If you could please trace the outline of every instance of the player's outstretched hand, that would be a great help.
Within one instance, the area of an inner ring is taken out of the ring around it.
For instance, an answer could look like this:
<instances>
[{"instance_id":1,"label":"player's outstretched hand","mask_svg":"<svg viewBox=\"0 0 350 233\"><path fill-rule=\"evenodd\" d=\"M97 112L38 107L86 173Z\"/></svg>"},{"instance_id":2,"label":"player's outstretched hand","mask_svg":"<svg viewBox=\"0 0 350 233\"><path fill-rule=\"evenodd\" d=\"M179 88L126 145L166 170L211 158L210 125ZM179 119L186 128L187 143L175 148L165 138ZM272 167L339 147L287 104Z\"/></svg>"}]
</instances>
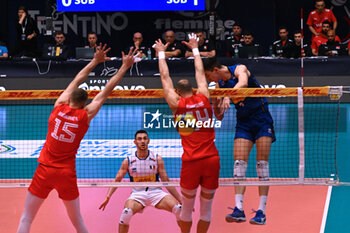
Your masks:
<instances>
[{"instance_id":1,"label":"player's outstretched hand","mask_svg":"<svg viewBox=\"0 0 350 233\"><path fill-rule=\"evenodd\" d=\"M136 49L132 47L129 51L128 55L127 53L126 55L123 51L122 54L123 65L127 67L128 68L130 68L133 64L135 61L135 56L136 56L135 54L137 50L138 49Z\"/></svg>"},{"instance_id":2,"label":"player's outstretched hand","mask_svg":"<svg viewBox=\"0 0 350 233\"><path fill-rule=\"evenodd\" d=\"M104 210L107 205L109 201L109 198L106 197L105 201L99 206L99 210L100 208L103 212Z\"/></svg>"},{"instance_id":3,"label":"player's outstretched hand","mask_svg":"<svg viewBox=\"0 0 350 233\"><path fill-rule=\"evenodd\" d=\"M222 114L227 113L227 111L230 107L230 98L226 97L225 97L222 102L220 108L220 113Z\"/></svg>"},{"instance_id":4,"label":"player's outstretched hand","mask_svg":"<svg viewBox=\"0 0 350 233\"><path fill-rule=\"evenodd\" d=\"M104 62L108 60L111 60L109 59L111 58L107 57L107 53L111 50L111 48L107 48L106 50L107 44L106 45L105 43L103 47L101 42L98 48L96 44L95 47L95 49L96 51L94 55L94 60L99 63Z\"/></svg>"},{"instance_id":5,"label":"player's outstretched hand","mask_svg":"<svg viewBox=\"0 0 350 233\"><path fill-rule=\"evenodd\" d=\"M199 39L196 34L192 33L190 34L188 34L189 41L188 42L184 41L181 42L188 47L190 49L198 48L198 43Z\"/></svg>"},{"instance_id":6,"label":"player's outstretched hand","mask_svg":"<svg viewBox=\"0 0 350 233\"><path fill-rule=\"evenodd\" d=\"M166 51L167 47L169 46L169 42L164 45L162 41L160 40L162 39L157 39L159 40L156 40L154 45L152 46L155 50L157 52Z\"/></svg>"}]
</instances>

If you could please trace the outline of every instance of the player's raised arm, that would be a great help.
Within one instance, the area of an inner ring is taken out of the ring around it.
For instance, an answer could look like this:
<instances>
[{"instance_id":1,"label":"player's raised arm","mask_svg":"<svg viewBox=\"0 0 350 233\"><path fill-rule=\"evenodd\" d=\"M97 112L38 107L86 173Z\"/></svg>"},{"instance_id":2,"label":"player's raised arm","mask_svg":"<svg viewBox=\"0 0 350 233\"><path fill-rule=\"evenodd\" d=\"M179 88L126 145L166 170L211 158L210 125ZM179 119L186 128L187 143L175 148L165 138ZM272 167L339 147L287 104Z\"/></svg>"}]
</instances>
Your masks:
<instances>
[{"instance_id":1,"label":"player's raised arm","mask_svg":"<svg viewBox=\"0 0 350 233\"><path fill-rule=\"evenodd\" d=\"M173 113L175 113L177 108L179 99L179 95L175 92L172 80L169 74L169 70L165 59L165 50L169 44L168 42L165 46L159 38L156 42L155 40L155 45L153 46L159 57L159 70L165 98L167 102Z\"/></svg>"},{"instance_id":2,"label":"player's raised arm","mask_svg":"<svg viewBox=\"0 0 350 233\"><path fill-rule=\"evenodd\" d=\"M248 78L250 75L250 74L246 66L244 65L238 65L236 69L234 74L237 78L238 79L238 83L233 87L235 88L244 88L248 87Z\"/></svg>"},{"instance_id":3,"label":"player's raised arm","mask_svg":"<svg viewBox=\"0 0 350 233\"><path fill-rule=\"evenodd\" d=\"M128 158L124 159L118 172L116 176L114 181L116 182L120 182L125 176L128 170ZM99 207L99 209L102 209L102 211L104 210L108 203L111 197L115 191L116 191L117 187L110 187L108 191L105 199Z\"/></svg>"},{"instance_id":4,"label":"player's raised arm","mask_svg":"<svg viewBox=\"0 0 350 233\"><path fill-rule=\"evenodd\" d=\"M166 182L170 181L170 180L165 169L164 161L160 155L158 155L157 158L158 166L158 170L159 176L162 182ZM181 204L182 204L181 197L179 193L178 192L175 187L166 187L166 188L173 197Z\"/></svg>"},{"instance_id":5,"label":"player's raised arm","mask_svg":"<svg viewBox=\"0 0 350 233\"><path fill-rule=\"evenodd\" d=\"M208 85L205 76L203 64L198 48L198 39L196 34L193 33L188 35L189 39L189 42L183 41L181 42L184 44L189 48L192 49L193 54L194 58L195 72L195 76L198 88L197 93L200 93L209 98L209 94Z\"/></svg>"},{"instance_id":6,"label":"player's raised arm","mask_svg":"<svg viewBox=\"0 0 350 233\"><path fill-rule=\"evenodd\" d=\"M250 73L245 65L238 65L235 71L234 75L237 77L238 81L237 84L232 88L247 88L248 86L248 79L250 75ZM244 106L240 102L244 101L245 97L232 97L231 99L234 104L240 103L241 106ZM224 98L227 99L227 97Z\"/></svg>"},{"instance_id":7,"label":"player's raised arm","mask_svg":"<svg viewBox=\"0 0 350 233\"><path fill-rule=\"evenodd\" d=\"M95 51L94 57L75 77L68 86L65 90L55 102L55 106L56 106L63 103L68 103L69 97L70 99L71 94L75 89L79 87L80 84L84 81L85 81L89 74L97 65L110 59L106 54L110 51L110 48L106 49L106 43L103 47L101 42L99 47L95 47L96 53Z\"/></svg>"},{"instance_id":8,"label":"player's raised arm","mask_svg":"<svg viewBox=\"0 0 350 233\"><path fill-rule=\"evenodd\" d=\"M213 99L212 97L212 102L213 106L214 114L217 120L222 120L224 116L224 111L223 113L221 106L222 108L223 102L223 98L218 98L214 97Z\"/></svg>"},{"instance_id":9,"label":"player's raised arm","mask_svg":"<svg viewBox=\"0 0 350 233\"><path fill-rule=\"evenodd\" d=\"M136 51L136 50L131 49L127 55L125 55L122 51L123 62L117 73L110 79L104 89L96 96L94 98L90 104L86 107L88 114L89 121L97 114L101 107L115 87L120 81L123 77L126 71L131 67L134 62L134 55Z\"/></svg>"}]
</instances>

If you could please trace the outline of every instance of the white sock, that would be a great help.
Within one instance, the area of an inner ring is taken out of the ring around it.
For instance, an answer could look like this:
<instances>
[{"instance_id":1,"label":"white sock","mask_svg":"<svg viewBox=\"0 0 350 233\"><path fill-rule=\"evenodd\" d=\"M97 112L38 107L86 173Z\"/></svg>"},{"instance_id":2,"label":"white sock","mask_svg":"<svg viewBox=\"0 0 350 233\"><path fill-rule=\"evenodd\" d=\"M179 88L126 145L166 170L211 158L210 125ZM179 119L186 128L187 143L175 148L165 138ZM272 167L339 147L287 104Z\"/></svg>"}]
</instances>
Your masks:
<instances>
[{"instance_id":1,"label":"white sock","mask_svg":"<svg viewBox=\"0 0 350 233\"><path fill-rule=\"evenodd\" d=\"M235 194L235 205L238 209L243 210L243 194Z\"/></svg>"},{"instance_id":2,"label":"white sock","mask_svg":"<svg viewBox=\"0 0 350 233\"><path fill-rule=\"evenodd\" d=\"M263 211L264 214L265 212L265 211L267 200L267 196L263 195L261 197L260 195L259 208L257 208Z\"/></svg>"}]
</instances>

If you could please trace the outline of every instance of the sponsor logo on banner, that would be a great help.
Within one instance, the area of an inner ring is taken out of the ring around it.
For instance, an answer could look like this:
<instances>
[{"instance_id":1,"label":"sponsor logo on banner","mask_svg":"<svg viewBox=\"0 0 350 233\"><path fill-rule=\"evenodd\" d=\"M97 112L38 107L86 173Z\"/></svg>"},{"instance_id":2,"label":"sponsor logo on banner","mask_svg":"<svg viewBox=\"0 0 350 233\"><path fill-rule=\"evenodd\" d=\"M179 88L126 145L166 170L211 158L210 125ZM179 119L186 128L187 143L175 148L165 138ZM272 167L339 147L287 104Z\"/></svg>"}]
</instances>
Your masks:
<instances>
[{"instance_id":1,"label":"sponsor logo on banner","mask_svg":"<svg viewBox=\"0 0 350 233\"><path fill-rule=\"evenodd\" d=\"M270 86L268 85L260 85L261 88L285 88L287 87L283 84L278 84L276 85L274 84Z\"/></svg>"},{"instance_id":2,"label":"sponsor logo on banner","mask_svg":"<svg viewBox=\"0 0 350 233\"><path fill-rule=\"evenodd\" d=\"M92 79L87 82L82 83L79 87L80 88L86 90L103 90L108 81L108 79ZM141 85L123 85L118 85L113 89L116 90L142 90L146 89L145 86Z\"/></svg>"},{"instance_id":3,"label":"sponsor logo on banner","mask_svg":"<svg viewBox=\"0 0 350 233\"><path fill-rule=\"evenodd\" d=\"M136 147L132 139L122 139L120 140L83 140L80 145L77 155L77 158L124 158L135 153ZM0 142L1 148L0 152L1 154L1 158L38 158L45 142L45 140L9 140L7 141ZM183 151L180 139L152 139L152 143L149 145L149 149L165 158L170 157L181 157Z\"/></svg>"},{"instance_id":4,"label":"sponsor logo on banner","mask_svg":"<svg viewBox=\"0 0 350 233\"><path fill-rule=\"evenodd\" d=\"M187 34L196 30L201 29L205 31L209 30L210 31L214 22L212 22L208 16L211 13L208 11L180 11L175 13L182 15L181 16L189 18L189 19L182 20L177 18L173 19L169 17L167 18L159 18L154 21L155 28L158 30L163 32L167 30L175 30L175 39L179 41L186 40L187 38ZM232 19L227 20L215 19L216 27L216 40L224 40L226 36L230 34L233 26L236 22ZM213 4L215 9L219 4L219 0L214 0L212 4Z\"/></svg>"},{"instance_id":5,"label":"sponsor logo on banner","mask_svg":"<svg viewBox=\"0 0 350 233\"><path fill-rule=\"evenodd\" d=\"M1 141L0 142L0 153L3 154L8 152L12 152L17 149L11 145L5 144Z\"/></svg>"},{"instance_id":6,"label":"sponsor logo on banner","mask_svg":"<svg viewBox=\"0 0 350 233\"><path fill-rule=\"evenodd\" d=\"M97 33L97 35L101 35L102 32L106 33L110 36L112 31L121 31L125 29L128 25L128 18L125 13L120 12L116 12L109 15L105 15L97 13L89 15L73 14L67 14L63 12L57 12L57 8L56 5L52 5L52 13L53 25L54 31L63 31L66 35L69 31L69 34L81 35L86 38L88 32L93 31ZM30 10L29 13L37 22L38 29L43 33L46 28L46 16L42 15L39 10Z\"/></svg>"}]
</instances>

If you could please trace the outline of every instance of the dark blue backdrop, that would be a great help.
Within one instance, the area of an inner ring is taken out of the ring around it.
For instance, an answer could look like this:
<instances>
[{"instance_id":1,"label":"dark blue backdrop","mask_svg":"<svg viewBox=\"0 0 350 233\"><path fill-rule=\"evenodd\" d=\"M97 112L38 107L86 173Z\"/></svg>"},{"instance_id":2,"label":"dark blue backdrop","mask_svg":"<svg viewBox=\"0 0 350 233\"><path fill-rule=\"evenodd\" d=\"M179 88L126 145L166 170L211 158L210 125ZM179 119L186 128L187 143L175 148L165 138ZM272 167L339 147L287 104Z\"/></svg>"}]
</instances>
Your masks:
<instances>
[{"instance_id":1,"label":"dark blue backdrop","mask_svg":"<svg viewBox=\"0 0 350 233\"><path fill-rule=\"evenodd\" d=\"M108 43L112 48L112 55L119 55L121 50L127 47L130 43L134 32L139 31L143 33L146 44L153 44L154 40L162 36L165 31L171 29L175 31L177 39L183 40L186 32L192 31L198 28L204 28L207 32L209 23L208 22L209 17L208 12L71 12L59 13L53 10L53 15L56 20L54 22L56 29L64 31L67 35L67 43L74 47L81 46L86 44L86 36L89 31L96 31L101 42ZM310 33L305 25L309 12L314 9L314 1L297 0L293 1L272 0L260 1L256 0L252 1L240 1L214 0L215 4L218 23L221 27L222 34L217 35L218 40L223 39L225 34L229 33L234 22L239 22L246 29L254 32L256 42L261 44L266 49L278 36L277 31L279 26L285 25L289 28L290 34L295 30L300 28L300 8L304 7L304 25L306 42L310 37ZM0 40L5 41L10 48L14 45L15 37L14 23L17 17L17 9L19 5L23 5L27 6L38 22L39 28L43 33L44 23L44 18L47 13L51 13L46 8L47 1L43 0L32 1L26 0L7 0L5 1L0 1L0 19L2 23L2 27L0 27ZM350 2L336 0L332 1L326 0L326 4L328 8L332 8L339 22L337 33L343 41L349 40L349 36L350 14L348 14L350 7ZM41 35L39 39L40 45L52 39L51 37ZM340 4L345 2L345 6Z\"/></svg>"}]
</instances>

